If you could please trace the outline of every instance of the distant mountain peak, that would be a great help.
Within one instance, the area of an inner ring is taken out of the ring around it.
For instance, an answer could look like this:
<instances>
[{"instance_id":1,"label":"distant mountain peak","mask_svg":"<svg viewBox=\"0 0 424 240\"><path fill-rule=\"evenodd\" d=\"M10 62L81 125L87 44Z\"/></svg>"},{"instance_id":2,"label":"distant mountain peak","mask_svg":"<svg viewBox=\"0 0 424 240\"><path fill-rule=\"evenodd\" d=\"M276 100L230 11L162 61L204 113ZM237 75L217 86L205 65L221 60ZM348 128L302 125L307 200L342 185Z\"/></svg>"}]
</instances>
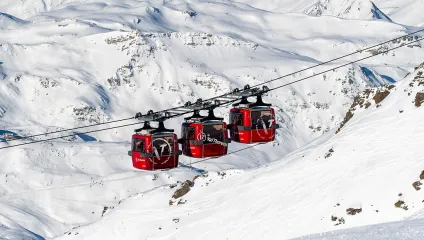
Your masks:
<instances>
[{"instance_id":1,"label":"distant mountain peak","mask_svg":"<svg viewBox=\"0 0 424 240\"><path fill-rule=\"evenodd\" d=\"M321 16L326 15L338 17L346 19L379 19L389 21L393 21L377 7L372 1L366 0L320 0L314 4L310 7L305 10L305 13L312 16Z\"/></svg>"}]
</instances>

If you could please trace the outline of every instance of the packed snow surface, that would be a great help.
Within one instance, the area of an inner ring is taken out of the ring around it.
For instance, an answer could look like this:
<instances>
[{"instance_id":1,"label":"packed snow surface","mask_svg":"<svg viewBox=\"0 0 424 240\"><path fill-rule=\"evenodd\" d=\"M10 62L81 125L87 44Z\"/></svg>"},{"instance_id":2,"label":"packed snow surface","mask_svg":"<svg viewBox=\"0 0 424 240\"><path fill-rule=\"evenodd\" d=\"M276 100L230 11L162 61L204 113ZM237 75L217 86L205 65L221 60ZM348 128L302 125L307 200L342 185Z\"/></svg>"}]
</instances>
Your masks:
<instances>
[{"instance_id":1,"label":"packed snow surface","mask_svg":"<svg viewBox=\"0 0 424 240\"><path fill-rule=\"evenodd\" d=\"M364 227L360 227L349 229L325 233L322 233L310 236L299 238L296 240L335 240L339 239L348 240L392 240L421 239L424 234L424 219L415 219L413 220L407 220L399 222L395 222L373 225Z\"/></svg>"}]
</instances>

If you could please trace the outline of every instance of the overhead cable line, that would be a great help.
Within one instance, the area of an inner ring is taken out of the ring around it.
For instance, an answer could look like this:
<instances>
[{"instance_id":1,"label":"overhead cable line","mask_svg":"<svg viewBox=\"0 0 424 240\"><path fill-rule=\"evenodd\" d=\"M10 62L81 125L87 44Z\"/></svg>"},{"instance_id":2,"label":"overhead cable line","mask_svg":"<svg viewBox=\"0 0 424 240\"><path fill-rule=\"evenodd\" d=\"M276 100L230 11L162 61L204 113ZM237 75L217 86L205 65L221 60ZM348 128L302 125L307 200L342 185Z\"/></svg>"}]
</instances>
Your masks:
<instances>
[{"instance_id":1,"label":"overhead cable line","mask_svg":"<svg viewBox=\"0 0 424 240\"><path fill-rule=\"evenodd\" d=\"M269 92L295 83L300 82L319 75L328 72L333 71L340 68L348 65L354 63L367 59L383 54L402 47L408 46L412 44L420 41L424 39L423 37L410 42L406 44L399 45L399 46L384 50L377 53L373 55L362 58L339 66L323 71L301 79L284 84L280 86L269 89L263 91ZM103 131L129 126L138 124L140 123L134 123L112 127L106 128L90 131L63 136L24 143L9 146L1 147L0 150L3 149L10 148L37 143L45 142L62 138L70 137L75 136L80 134L84 134ZM167 116L159 117L159 120L163 120L180 116L184 115L188 113L194 112L196 110L188 110L184 112L171 114ZM234 99L219 103L214 106L222 106L227 105L233 102L240 100L242 98L237 98L239 99ZM156 114L161 113L166 111L163 110L152 114ZM207 105L204 109L208 109ZM146 114L141 116L147 116ZM177 109L176 107L172 109Z\"/></svg>"},{"instance_id":2,"label":"overhead cable line","mask_svg":"<svg viewBox=\"0 0 424 240\"><path fill-rule=\"evenodd\" d=\"M350 53L330 60L299 70L264 82L251 87L257 87L289 76L308 70L342 59L371 49L392 42L415 34L420 32L424 32L424 28L419 30L415 31L405 35L368 47ZM51 132L42 133L42 134L29 135L15 138L16 139L9 140L9 142L12 141L25 138L29 138L48 135L58 133L80 129L90 127L119 122L126 121L134 119L134 117L125 118L116 120L99 123L72 128L64 129ZM224 97L231 94L231 92L220 95L207 99L203 101L208 101ZM185 106L179 106L155 112L158 113L162 113L174 110ZM140 116L148 116L146 114Z\"/></svg>"},{"instance_id":3,"label":"overhead cable line","mask_svg":"<svg viewBox=\"0 0 424 240\"><path fill-rule=\"evenodd\" d=\"M32 144L45 142L53 140L56 140L64 138L77 136L79 135L97 132L115 129L129 126L141 124L139 122L135 122L137 123L134 123L105 128L89 131L79 133L75 133L67 135L56 137L28 142L2 147L0 147L0 150L10 148L26 145ZM194 110L192 111L188 111L188 112L171 115L167 117L163 117L163 120L180 116L184 115L191 112L194 112ZM218 106L224 106L229 104L232 102L224 102L226 103L222 103Z\"/></svg>"},{"instance_id":4,"label":"overhead cable line","mask_svg":"<svg viewBox=\"0 0 424 240\"><path fill-rule=\"evenodd\" d=\"M399 46L391 48L387 50L376 53L376 54L365 57L339 66L335 68L329 69L325 71L320 72L301 79L284 84L277 87L271 88L270 87L269 91L272 91L289 85L306 80L306 79L320 75L334 70L342 67L368 59L376 56L402 47L407 46L420 41L424 39L424 37L420 38L417 39L417 40L409 42L408 44L399 45Z\"/></svg>"},{"instance_id":5,"label":"overhead cable line","mask_svg":"<svg viewBox=\"0 0 424 240\"><path fill-rule=\"evenodd\" d=\"M249 149L255 147L259 145L265 144L267 143L255 143L257 144L250 145L244 148L239 149L228 153L225 155L224 156L235 154L235 153L243 151L247 149ZM219 157L210 157L203 159L192 162L189 163L189 165L195 164L206 161L213 159L223 157L221 156ZM184 164L187 165L187 163Z\"/></svg>"},{"instance_id":6,"label":"overhead cable line","mask_svg":"<svg viewBox=\"0 0 424 240\"><path fill-rule=\"evenodd\" d=\"M332 62L338 60L354 55L358 53L361 53L365 51L369 50L373 48L378 47L391 42L410 36L420 32L424 32L424 29L420 29L411 33L380 43L369 47L364 48L348 54L332 59L328 61L313 65L307 68L302 69L289 74L284 75L277 78L272 79L256 85L251 86L256 87L262 85L293 75L310 69L327 64Z\"/></svg>"},{"instance_id":7,"label":"overhead cable line","mask_svg":"<svg viewBox=\"0 0 424 240\"><path fill-rule=\"evenodd\" d=\"M132 118L128 118L111 121L106 122L102 123L98 123L94 124L81 126L79 127L64 129L51 132L42 133L42 134L29 135L20 137L20 136L10 140L11 141L17 140L25 138L31 138L40 136L44 136L52 134L59 133L67 131L77 130L78 129L90 127L113 123L129 120L134 119L134 117L130 117Z\"/></svg>"}]
</instances>

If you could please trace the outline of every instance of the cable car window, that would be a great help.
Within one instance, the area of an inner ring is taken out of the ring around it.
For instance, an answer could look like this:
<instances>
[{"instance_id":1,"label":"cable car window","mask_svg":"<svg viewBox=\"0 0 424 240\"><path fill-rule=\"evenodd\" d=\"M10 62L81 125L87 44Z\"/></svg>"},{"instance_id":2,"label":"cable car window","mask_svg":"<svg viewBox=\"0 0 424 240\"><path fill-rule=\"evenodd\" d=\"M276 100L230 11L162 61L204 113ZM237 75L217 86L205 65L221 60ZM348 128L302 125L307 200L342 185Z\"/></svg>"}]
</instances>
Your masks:
<instances>
[{"instance_id":1,"label":"cable car window","mask_svg":"<svg viewBox=\"0 0 424 240\"><path fill-rule=\"evenodd\" d=\"M191 127L185 127L183 131L183 139L190 140L195 140L195 129Z\"/></svg>"},{"instance_id":2,"label":"cable car window","mask_svg":"<svg viewBox=\"0 0 424 240\"><path fill-rule=\"evenodd\" d=\"M205 136L204 138L203 136L203 142L204 144L211 143L217 143L217 141L222 142L224 141L224 137L223 124L214 124L212 125L203 125L203 132Z\"/></svg>"},{"instance_id":3,"label":"cable car window","mask_svg":"<svg viewBox=\"0 0 424 240\"><path fill-rule=\"evenodd\" d=\"M145 140L139 139L134 139L133 142L133 151L138 152L145 152L144 141Z\"/></svg>"},{"instance_id":4,"label":"cable car window","mask_svg":"<svg viewBox=\"0 0 424 240\"><path fill-rule=\"evenodd\" d=\"M266 129L271 128L272 122L272 115L271 110L262 110L258 111L251 111L251 117L252 125L252 129Z\"/></svg>"},{"instance_id":5,"label":"cable car window","mask_svg":"<svg viewBox=\"0 0 424 240\"><path fill-rule=\"evenodd\" d=\"M172 155L174 152L174 137L172 136L165 136L163 137L154 137L152 141L153 141L153 149L155 156L163 156Z\"/></svg>"},{"instance_id":6,"label":"cable car window","mask_svg":"<svg viewBox=\"0 0 424 240\"><path fill-rule=\"evenodd\" d=\"M243 115L240 113L232 113L230 114L231 124L233 124L238 126L242 126L243 124Z\"/></svg>"}]
</instances>

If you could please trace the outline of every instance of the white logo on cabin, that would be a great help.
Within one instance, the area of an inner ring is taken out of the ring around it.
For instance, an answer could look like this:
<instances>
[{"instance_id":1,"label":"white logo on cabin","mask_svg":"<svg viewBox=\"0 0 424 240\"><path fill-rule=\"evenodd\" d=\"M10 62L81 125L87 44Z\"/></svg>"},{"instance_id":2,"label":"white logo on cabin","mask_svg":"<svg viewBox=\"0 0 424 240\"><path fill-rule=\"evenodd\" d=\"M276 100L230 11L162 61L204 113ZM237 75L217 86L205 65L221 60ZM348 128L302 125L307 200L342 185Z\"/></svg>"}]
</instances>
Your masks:
<instances>
[{"instance_id":1,"label":"white logo on cabin","mask_svg":"<svg viewBox=\"0 0 424 240\"><path fill-rule=\"evenodd\" d=\"M219 144L223 146L227 146L227 144L218 140L214 138L212 138L208 136L204 133L203 132L202 130L197 136L197 140L205 141L207 140L209 142L216 143L214 144Z\"/></svg>"},{"instance_id":2,"label":"white logo on cabin","mask_svg":"<svg viewBox=\"0 0 424 240\"><path fill-rule=\"evenodd\" d=\"M268 131L272 131L272 127L274 122L275 122L275 119L273 119L271 113L265 112L266 113L261 113L261 114L260 118L257 119L255 129L258 130L263 130L264 134L261 134L262 131L257 131L258 134L260 138L264 139L266 138L270 138L274 137L275 133L274 133L270 136L268 136Z\"/></svg>"},{"instance_id":3,"label":"white logo on cabin","mask_svg":"<svg viewBox=\"0 0 424 240\"><path fill-rule=\"evenodd\" d=\"M173 147L166 139L162 138L155 138L151 143L153 151L153 155L155 155L149 160L151 160L153 164L164 164L170 160L173 152ZM169 154L168 154L166 159L161 162L160 163L155 161L155 160L159 161L164 155L163 155L166 150L168 150ZM171 137L172 139L174 138L172 137Z\"/></svg>"}]
</instances>

